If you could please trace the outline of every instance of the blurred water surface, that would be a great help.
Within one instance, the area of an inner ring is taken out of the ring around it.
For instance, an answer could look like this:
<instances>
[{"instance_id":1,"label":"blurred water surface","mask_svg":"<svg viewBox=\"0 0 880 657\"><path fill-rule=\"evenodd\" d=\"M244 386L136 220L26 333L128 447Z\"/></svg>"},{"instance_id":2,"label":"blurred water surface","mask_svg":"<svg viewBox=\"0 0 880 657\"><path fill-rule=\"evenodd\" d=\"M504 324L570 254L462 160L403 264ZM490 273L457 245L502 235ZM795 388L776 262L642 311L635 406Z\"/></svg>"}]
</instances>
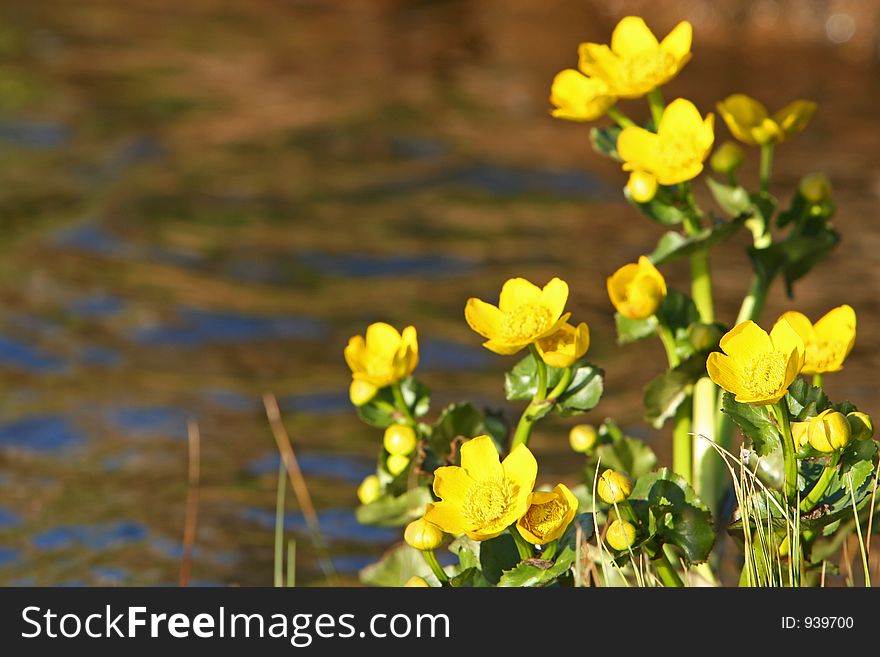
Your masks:
<instances>
[{"instance_id":1,"label":"blurred water surface","mask_svg":"<svg viewBox=\"0 0 880 657\"><path fill-rule=\"evenodd\" d=\"M696 25L695 58L665 93L693 98L705 112L728 92L747 91L776 108L799 96L821 104L812 128L778 152L776 194L788 195L802 172L823 168L836 184L844 243L797 291L796 306L815 317L845 300L859 313L860 336L845 373L830 380L830 392L878 413L876 372L880 321L877 204L880 187L876 8L872 3L487 1L439 0L189 2L84 0L80 2L6 0L0 10L0 427L0 584L157 585L176 583L186 495L186 423L196 418L203 437L202 492L194 573L195 584L270 584L277 456L262 411L261 394L276 393L339 570L348 583L401 532L360 526L353 516L356 483L372 470L380 436L357 421L347 401L348 372L340 354L347 338L375 320L419 327L423 378L434 390L434 412L462 397L516 413L503 399L500 374L514 362L483 351L461 316L467 296L493 297L506 277L520 275L542 283L557 274L572 284L571 310L593 328L592 359L608 370L607 395L591 420L612 414L668 457L668 436L640 426L641 388L662 368L659 344L617 348L603 280L619 265L651 249L661 232L620 200L623 173L591 152L585 126L550 120L546 100L552 75L576 62L576 46L582 40L605 40L618 17L635 11L663 33L684 17ZM748 273L743 236L714 262L720 318L732 320ZM550 422L534 436L545 482L578 480L562 424ZM292 500L286 522L299 541L298 576L305 585L322 582L301 514ZM775 289L767 311L770 318L793 304ZM686 285L681 265L667 270L673 284ZM635 100L625 106L636 117L647 113Z\"/></svg>"}]
</instances>

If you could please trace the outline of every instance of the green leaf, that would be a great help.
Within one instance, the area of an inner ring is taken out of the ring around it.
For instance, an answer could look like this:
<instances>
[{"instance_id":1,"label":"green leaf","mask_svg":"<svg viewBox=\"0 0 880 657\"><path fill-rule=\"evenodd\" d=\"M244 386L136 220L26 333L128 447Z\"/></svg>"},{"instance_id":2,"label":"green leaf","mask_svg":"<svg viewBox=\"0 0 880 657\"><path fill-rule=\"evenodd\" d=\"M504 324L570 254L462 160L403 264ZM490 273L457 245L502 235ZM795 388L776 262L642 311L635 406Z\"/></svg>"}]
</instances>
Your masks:
<instances>
[{"instance_id":1,"label":"green leaf","mask_svg":"<svg viewBox=\"0 0 880 657\"><path fill-rule=\"evenodd\" d=\"M623 161L617 151L617 139L622 130L618 125L613 125L605 128L593 127L590 131L590 138L593 148L598 152L608 157L610 157L618 161Z\"/></svg>"},{"instance_id":2,"label":"green leaf","mask_svg":"<svg viewBox=\"0 0 880 657\"><path fill-rule=\"evenodd\" d=\"M740 428L745 437L749 440L754 451L760 456L765 456L777 449L781 449L781 440L779 431L772 419L767 406L755 406L737 402L733 393L725 392L723 396L722 409Z\"/></svg>"},{"instance_id":3,"label":"green leaf","mask_svg":"<svg viewBox=\"0 0 880 657\"><path fill-rule=\"evenodd\" d=\"M543 417L552 411L564 416L579 414L592 409L597 405L603 392L603 371L582 359L574 363L572 379L566 389L555 401L549 399L546 405L538 407L533 415L537 418ZM530 353L513 367L505 376L505 391L507 399L531 401L537 393L538 385L538 367L534 356ZM546 366L548 391L552 390L560 381L564 373L564 369Z\"/></svg>"},{"instance_id":4,"label":"green leaf","mask_svg":"<svg viewBox=\"0 0 880 657\"><path fill-rule=\"evenodd\" d=\"M412 489L396 497L386 495L369 504L358 507L355 512L358 522L365 525L392 526L400 526L420 517L424 514L425 505L433 501L433 497L427 487L421 486Z\"/></svg>"},{"instance_id":5,"label":"green leaf","mask_svg":"<svg viewBox=\"0 0 880 657\"><path fill-rule=\"evenodd\" d=\"M792 296L792 285L826 257L839 241L839 235L828 227L821 232L812 235L792 236L759 250L751 246L748 251L757 272L769 281L777 274L781 273L784 279L788 295Z\"/></svg>"},{"instance_id":6,"label":"green leaf","mask_svg":"<svg viewBox=\"0 0 880 657\"><path fill-rule=\"evenodd\" d=\"M479 588L492 587L492 583L487 580L480 569L476 567L469 567L449 580L450 587L458 588L462 587L475 588Z\"/></svg>"},{"instance_id":7,"label":"green leaf","mask_svg":"<svg viewBox=\"0 0 880 657\"><path fill-rule=\"evenodd\" d=\"M673 369L665 372L651 381L646 388L644 395L645 418L657 429L661 428L667 419L673 416L680 405L688 396L691 392L692 386L700 377L706 375L705 365L706 354L701 352L692 356Z\"/></svg>"},{"instance_id":8,"label":"green leaf","mask_svg":"<svg viewBox=\"0 0 880 657\"><path fill-rule=\"evenodd\" d=\"M804 421L831 407L831 403L821 388L810 385L803 378L797 378L790 386L784 399L789 410L789 414L797 421Z\"/></svg>"},{"instance_id":9,"label":"green leaf","mask_svg":"<svg viewBox=\"0 0 880 657\"><path fill-rule=\"evenodd\" d=\"M537 559L522 561L513 568L504 572L498 583L498 587L533 587L550 585L570 571L576 557L577 551L576 543L578 527L582 530L583 540L588 540L592 537L594 529L592 513L582 513L574 518L559 541L557 548L557 554L554 560L548 561Z\"/></svg>"},{"instance_id":10,"label":"green leaf","mask_svg":"<svg viewBox=\"0 0 880 657\"><path fill-rule=\"evenodd\" d=\"M482 414L468 402L448 405L442 412L438 420L433 426L428 441L432 451L440 460L444 459L449 455L451 442L459 436L468 439L485 433L485 428Z\"/></svg>"},{"instance_id":11,"label":"green leaf","mask_svg":"<svg viewBox=\"0 0 880 657\"><path fill-rule=\"evenodd\" d=\"M370 402L357 408L357 412L360 419L369 425L382 429L386 428L392 424L400 421L398 412L391 410L395 405L395 400L390 387L386 387L379 390ZM430 392L428 387L415 379L411 377L401 382L401 389L404 400L414 417L421 417L428 412L430 405Z\"/></svg>"},{"instance_id":12,"label":"green leaf","mask_svg":"<svg viewBox=\"0 0 880 657\"><path fill-rule=\"evenodd\" d=\"M851 474L853 487L858 490L873 473L878 454L878 444L872 440L860 440L849 443L844 449L841 455L840 466L841 475L845 477L845 481L848 483L849 472Z\"/></svg>"},{"instance_id":13,"label":"green leaf","mask_svg":"<svg viewBox=\"0 0 880 657\"><path fill-rule=\"evenodd\" d=\"M666 468L657 471L639 478L629 499L630 503L645 527L650 527L652 536L660 542L672 544L680 548L689 563L699 563L705 561L712 549L716 537L711 513L684 479Z\"/></svg>"},{"instance_id":14,"label":"green leaf","mask_svg":"<svg viewBox=\"0 0 880 657\"><path fill-rule=\"evenodd\" d=\"M410 377L401 382L401 389L404 400L414 417L420 417L426 414L430 407L430 391L428 387L414 378Z\"/></svg>"},{"instance_id":15,"label":"green leaf","mask_svg":"<svg viewBox=\"0 0 880 657\"><path fill-rule=\"evenodd\" d=\"M615 313L615 322L617 330L618 340L618 344L623 345L656 335L658 323L654 315L643 320L633 320L624 316L619 313Z\"/></svg>"},{"instance_id":16,"label":"green leaf","mask_svg":"<svg viewBox=\"0 0 880 657\"><path fill-rule=\"evenodd\" d=\"M360 572L360 578L363 583L371 586L392 587L402 587L412 576L420 576L433 586L439 586L439 582L425 561L423 555L417 550L404 543L402 543L385 552L378 562L365 567Z\"/></svg>"},{"instance_id":17,"label":"green leaf","mask_svg":"<svg viewBox=\"0 0 880 657\"><path fill-rule=\"evenodd\" d=\"M573 366L573 374L572 379L565 391L554 406L554 411L563 416L570 416L586 412L592 409L599 403L604 389L603 377L604 371L583 361L578 361Z\"/></svg>"},{"instance_id":18,"label":"green leaf","mask_svg":"<svg viewBox=\"0 0 880 657\"><path fill-rule=\"evenodd\" d=\"M722 183L712 178L707 176L706 181L709 188L717 204L728 214L735 217L748 213L753 208L751 199L747 190L741 186L733 186Z\"/></svg>"},{"instance_id":19,"label":"green leaf","mask_svg":"<svg viewBox=\"0 0 880 657\"><path fill-rule=\"evenodd\" d=\"M617 440L611 443L603 444L594 449L595 458L599 460L602 471L608 468L625 472L634 479L648 473L656 466L657 458L652 449L645 442L629 436L622 436ZM587 479L592 492L592 480L595 474L595 463L591 468L588 464Z\"/></svg>"},{"instance_id":20,"label":"green leaf","mask_svg":"<svg viewBox=\"0 0 880 657\"><path fill-rule=\"evenodd\" d=\"M691 236L686 236L674 231L667 232L661 237L654 251L648 256L655 266L687 257L698 251L708 249L734 235L744 224L745 218L739 218L728 222L722 222L706 228Z\"/></svg>"},{"instance_id":21,"label":"green leaf","mask_svg":"<svg viewBox=\"0 0 880 657\"><path fill-rule=\"evenodd\" d=\"M661 323L676 332L682 331L686 332L689 326L699 320L699 314L691 297L676 290L669 289L657 312L657 317ZM685 334L684 339L689 342Z\"/></svg>"},{"instance_id":22,"label":"green leaf","mask_svg":"<svg viewBox=\"0 0 880 657\"><path fill-rule=\"evenodd\" d=\"M520 557L513 537L506 532L497 537L480 543L480 566L484 576L488 581L494 584L498 583L504 571L509 570L519 563Z\"/></svg>"},{"instance_id":23,"label":"green leaf","mask_svg":"<svg viewBox=\"0 0 880 657\"><path fill-rule=\"evenodd\" d=\"M466 536L462 536L457 538L449 544L448 549L450 552L457 556L460 569L464 570L471 567L475 567L479 565L480 543Z\"/></svg>"}]
</instances>

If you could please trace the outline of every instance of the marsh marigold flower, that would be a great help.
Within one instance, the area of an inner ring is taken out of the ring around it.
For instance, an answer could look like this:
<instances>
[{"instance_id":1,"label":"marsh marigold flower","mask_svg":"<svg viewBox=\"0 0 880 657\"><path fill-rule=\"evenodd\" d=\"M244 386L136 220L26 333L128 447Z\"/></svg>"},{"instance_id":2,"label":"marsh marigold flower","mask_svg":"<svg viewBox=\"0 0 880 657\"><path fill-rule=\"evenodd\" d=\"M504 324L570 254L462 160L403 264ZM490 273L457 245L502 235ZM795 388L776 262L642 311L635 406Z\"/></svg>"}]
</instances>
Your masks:
<instances>
[{"instance_id":1,"label":"marsh marigold flower","mask_svg":"<svg viewBox=\"0 0 880 657\"><path fill-rule=\"evenodd\" d=\"M631 263L623 266L607 279L607 290L611 301L617 311L626 318L634 320L640 320L645 319L655 314L667 293L666 280L647 257L641 256L637 263Z\"/></svg>"},{"instance_id":2,"label":"marsh marigold flower","mask_svg":"<svg viewBox=\"0 0 880 657\"><path fill-rule=\"evenodd\" d=\"M461 448L461 466L446 466L435 469L433 491L441 499L426 511L425 519L451 534L466 534L474 540L481 541L496 537L526 513L537 474L536 459L525 445L519 445L501 462L496 447L489 436L480 436L464 443Z\"/></svg>"},{"instance_id":3,"label":"marsh marigold flower","mask_svg":"<svg viewBox=\"0 0 880 657\"><path fill-rule=\"evenodd\" d=\"M529 500L529 506L527 510L517 523L517 529L521 536L534 545L545 545L560 537L576 515L578 505L578 501L567 487L560 483L550 492L537 491L532 493Z\"/></svg>"},{"instance_id":4,"label":"marsh marigold flower","mask_svg":"<svg viewBox=\"0 0 880 657\"><path fill-rule=\"evenodd\" d=\"M856 313L849 305L843 305L831 310L814 324L802 313L791 311L784 313L779 319L785 319L800 336L805 346L805 363L801 373L809 375L836 372L842 369L845 360L853 348L856 335Z\"/></svg>"},{"instance_id":5,"label":"marsh marigold flower","mask_svg":"<svg viewBox=\"0 0 880 657\"><path fill-rule=\"evenodd\" d=\"M546 364L558 368L566 368L572 365L587 352L590 344L590 336L589 329L586 323L580 323L576 328L565 322L555 333L537 341L536 345L539 355Z\"/></svg>"},{"instance_id":6,"label":"marsh marigold flower","mask_svg":"<svg viewBox=\"0 0 880 657\"><path fill-rule=\"evenodd\" d=\"M724 353L714 352L709 354L706 365L709 376L720 387L735 394L736 401L756 405L774 404L783 397L803 367L805 350L803 341L787 320L779 319L769 334L751 320L739 324L721 338L720 347Z\"/></svg>"},{"instance_id":7,"label":"marsh marigold flower","mask_svg":"<svg viewBox=\"0 0 880 657\"><path fill-rule=\"evenodd\" d=\"M419 360L416 328L408 325L401 334L393 327L388 324L379 322L368 326L365 337L359 335L351 337L344 351L345 359L351 370L353 379L350 395L355 406L365 404L379 389L396 383L407 377L415 370Z\"/></svg>"},{"instance_id":8,"label":"marsh marigold flower","mask_svg":"<svg viewBox=\"0 0 880 657\"><path fill-rule=\"evenodd\" d=\"M660 42L640 17L628 16L619 21L612 34L611 44L583 43L579 45L579 70L592 78L605 82L611 95L623 98L637 98L664 84L675 77L691 58L692 25L685 21L680 23Z\"/></svg>"},{"instance_id":9,"label":"marsh marigold flower","mask_svg":"<svg viewBox=\"0 0 880 657\"><path fill-rule=\"evenodd\" d=\"M734 137L744 143L752 145L762 145L782 142L800 133L805 129L817 107L813 101L797 100L770 116L765 106L755 99L743 94L734 94L717 103L717 109Z\"/></svg>"},{"instance_id":10,"label":"marsh marigold flower","mask_svg":"<svg viewBox=\"0 0 880 657\"><path fill-rule=\"evenodd\" d=\"M498 308L477 298L469 298L465 310L465 318L471 328L488 340L482 346L503 356L513 354L525 347L557 332L566 322L571 313L563 313L568 297L569 289L567 283L555 277L541 289L523 278L514 278L505 282L501 290Z\"/></svg>"},{"instance_id":11,"label":"marsh marigold flower","mask_svg":"<svg viewBox=\"0 0 880 657\"><path fill-rule=\"evenodd\" d=\"M851 436L851 429L846 417L842 413L829 409L824 411L810 420L807 429L807 438L811 446L819 452L829 453L840 450L849 443Z\"/></svg>"},{"instance_id":12,"label":"marsh marigold flower","mask_svg":"<svg viewBox=\"0 0 880 657\"><path fill-rule=\"evenodd\" d=\"M614 105L617 99L609 93L607 84L602 80L588 77L573 69L565 69L557 74L552 83L550 101L556 108L551 112L553 117L575 121L591 121L602 117L610 107Z\"/></svg>"},{"instance_id":13,"label":"marsh marigold flower","mask_svg":"<svg viewBox=\"0 0 880 657\"><path fill-rule=\"evenodd\" d=\"M656 134L638 126L628 126L621 131L617 141L617 150L624 163L624 171L636 171L652 175L660 185L672 185L693 179L703 171L703 163L711 150L714 140L714 116L710 113L704 119L696 107L689 100L678 98L665 108Z\"/></svg>"}]
</instances>

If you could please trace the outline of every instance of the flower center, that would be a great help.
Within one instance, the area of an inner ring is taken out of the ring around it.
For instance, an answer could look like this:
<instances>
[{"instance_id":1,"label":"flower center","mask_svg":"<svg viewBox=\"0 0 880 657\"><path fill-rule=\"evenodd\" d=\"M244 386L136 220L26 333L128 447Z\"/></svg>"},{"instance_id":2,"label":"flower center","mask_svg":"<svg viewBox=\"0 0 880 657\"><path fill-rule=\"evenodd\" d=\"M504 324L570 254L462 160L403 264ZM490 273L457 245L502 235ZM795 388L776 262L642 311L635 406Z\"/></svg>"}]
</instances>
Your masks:
<instances>
[{"instance_id":1,"label":"flower center","mask_svg":"<svg viewBox=\"0 0 880 657\"><path fill-rule=\"evenodd\" d=\"M820 372L828 371L836 363L836 355L843 351L843 344L836 342L820 341L815 343L808 343L806 346L805 360L808 365L808 369Z\"/></svg>"},{"instance_id":2,"label":"flower center","mask_svg":"<svg viewBox=\"0 0 880 657\"><path fill-rule=\"evenodd\" d=\"M501 333L507 340L515 342L527 341L537 337L552 326L552 317L549 309L544 306L536 304L524 304L513 309L505 314L501 323Z\"/></svg>"},{"instance_id":3,"label":"flower center","mask_svg":"<svg viewBox=\"0 0 880 657\"><path fill-rule=\"evenodd\" d=\"M766 352L755 355L743 369L744 378L743 385L753 396L758 397L774 396L783 386L788 362L788 356L781 352Z\"/></svg>"},{"instance_id":4,"label":"flower center","mask_svg":"<svg viewBox=\"0 0 880 657\"><path fill-rule=\"evenodd\" d=\"M505 517L515 498L515 485L507 479L497 480L477 481L467 492L462 514L479 528L491 527Z\"/></svg>"},{"instance_id":5,"label":"flower center","mask_svg":"<svg viewBox=\"0 0 880 657\"><path fill-rule=\"evenodd\" d=\"M531 533L539 537L546 535L558 527L565 514L566 508L558 499L554 499L544 504L532 505L528 510L523 521Z\"/></svg>"}]
</instances>

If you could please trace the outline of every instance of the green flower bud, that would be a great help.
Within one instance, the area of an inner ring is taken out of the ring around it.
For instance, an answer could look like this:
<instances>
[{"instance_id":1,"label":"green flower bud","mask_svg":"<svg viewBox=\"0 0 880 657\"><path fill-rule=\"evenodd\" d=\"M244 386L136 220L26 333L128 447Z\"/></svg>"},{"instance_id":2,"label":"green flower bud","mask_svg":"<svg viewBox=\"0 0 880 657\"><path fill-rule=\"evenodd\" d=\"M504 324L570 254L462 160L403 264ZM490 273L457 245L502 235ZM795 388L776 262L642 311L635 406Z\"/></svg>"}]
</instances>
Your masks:
<instances>
[{"instance_id":1,"label":"green flower bud","mask_svg":"<svg viewBox=\"0 0 880 657\"><path fill-rule=\"evenodd\" d=\"M832 191L831 184L827 176L821 173L813 173L803 177L799 185L799 191L802 196L812 203L816 204L821 203L830 199Z\"/></svg>"},{"instance_id":2,"label":"green flower bud","mask_svg":"<svg viewBox=\"0 0 880 657\"><path fill-rule=\"evenodd\" d=\"M357 495L362 505L370 504L380 497L381 493L381 484L379 478L375 475L369 475L362 481L357 490Z\"/></svg>"},{"instance_id":3,"label":"green flower bud","mask_svg":"<svg viewBox=\"0 0 880 657\"><path fill-rule=\"evenodd\" d=\"M444 532L436 525L422 518L409 522L404 533L404 540L409 546L422 551L435 549L441 545L445 536Z\"/></svg>"},{"instance_id":4,"label":"green flower bud","mask_svg":"<svg viewBox=\"0 0 880 657\"><path fill-rule=\"evenodd\" d=\"M612 549L619 551L625 550L632 546L635 542L637 532L635 526L626 521L620 520L614 520L607 528L605 536L605 540Z\"/></svg>"},{"instance_id":5,"label":"green flower bud","mask_svg":"<svg viewBox=\"0 0 880 657\"><path fill-rule=\"evenodd\" d=\"M383 444L384 448L392 455L408 455L414 451L417 443L416 433L412 427L404 425L393 424L386 428L384 433Z\"/></svg>"},{"instance_id":6,"label":"green flower bud","mask_svg":"<svg viewBox=\"0 0 880 657\"><path fill-rule=\"evenodd\" d=\"M632 200L638 203L647 203L651 201L657 193L658 187L658 183L656 177L651 174L639 171L633 171L630 176L627 183L627 189Z\"/></svg>"},{"instance_id":7,"label":"green flower bud","mask_svg":"<svg viewBox=\"0 0 880 657\"><path fill-rule=\"evenodd\" d=\"M595 446L598 437L596 429L592 425L586 424L580 424L575 426L570 430L569 439L572 450L578 453L588 453Z\"/></svg>"},{"instance_id":8,"label":"green flower bud","mask_svg":"<svg viewBox=\"0 0 880 657\"><path fill-rule=\"evenodd\" d=\"M632 481L626 474L607 469L602 474L597 484L597 491L599 496L605 503L610 504L618 503L627 499L632 491Z\"/></svg>"},{"instance_id":9,"label":"green flower bud","mask_svg":"<svg viewBox=\"0 0 880 657\"><path fill-rule=\"evenodd\" d=\"M869 415L858 411L847 414L847 421L850 427L852 440L867 440L872 438L874 434L874 430L872 421Z\"/></svg>"},{"instance_id":10,"label":"green flower bud","mask_svg":"<svg viewBox=\"0 0 880 657\"><path fill-rule=\"evenodd\" d=\"M417 576L412 576L404 585L404 587L431 587L428 583L424 578Z\"/></svg>"},{"instance_id":11,"label":"green flower bud","mask_svg":"<svg viewBox=\"0 0 880 657\"><path fill-rule=\"evenodd\" d=\"M710 166L715 172L726 175L735 172L742 164L744 160L744 154L742 149L735 143L731 141L725 141L715 150L710 159Z\"/></svg>"},{"instance_id":12,"label":"green flower bud","mask_svg":"<svg viewBox=\"0 0 880 657\"><path fill-rule=\"evenodd\" d=\"M395 477L403 472L409 464L410 460L409 456L400 454L391 454L386 460L386 468L391 475Z\"/></svg>"},{"instance_id":13,"label":"green flower bud","mask_svg":"<svg viewBox=\"0 0 880 657\"><path fill-rule=\"evenodd\" d=\"M716 348L724 332L720 326L715 324L707 324L698 322L691 324L688 328L688 337L695 350L700 351L708 351Z\"/></svg>"},{"instance_id":14,"label":"green flower bud","mask_svg":"<svg viewBox=\"0 0 880 657\"><path fill-rule=\"evenodd\" d=\"M819 452L828 453L840 450L849 443L851 435L850 426L845 416L838 412L828 409L811 420L808 429L808 440L811 446Z\"/></svg>"},{"instance_id":15,"label":"green flower bud","mask_svg":"<svg viewBox=\"0 0 880 657\"><path fill-rule=\"evenodd\" d=\"M778 547L777 552L780 558L784 558L788 556L790 551L789 546L789 539L787 534L781 542Z\"/></svg>"}]
</instances>

